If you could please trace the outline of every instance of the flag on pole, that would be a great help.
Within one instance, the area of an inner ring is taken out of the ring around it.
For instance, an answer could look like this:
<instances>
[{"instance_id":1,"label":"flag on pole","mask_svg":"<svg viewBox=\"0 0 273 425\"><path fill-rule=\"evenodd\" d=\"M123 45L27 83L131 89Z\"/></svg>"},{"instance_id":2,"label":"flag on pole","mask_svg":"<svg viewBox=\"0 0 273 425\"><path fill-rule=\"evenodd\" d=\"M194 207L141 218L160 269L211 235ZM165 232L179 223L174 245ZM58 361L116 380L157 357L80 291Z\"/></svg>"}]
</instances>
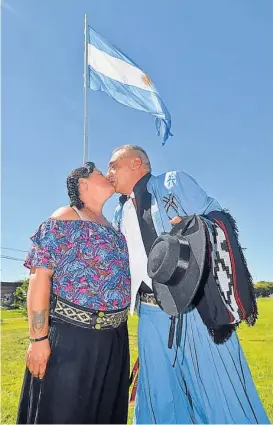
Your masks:
<instances>
[{"instance_id":1,"label":"flag on pole","mask_svg":"<svg viewBox=\"0 0 273 425\"><path fill-rule=\"evenodd\" d=\"M162 139L163 146L171 134L171 117L169 112L160 97L154 85L146 73L142 71L139 67L120 51L116 48L108 43L106 39L98 34L90 27L88 27L88 65L89 85L90 89L95 90L104 91L110 96L118 102L132 108L138 109L149 113L156 117L156 127L158 136Z\"/></svg>"}]
</instances>

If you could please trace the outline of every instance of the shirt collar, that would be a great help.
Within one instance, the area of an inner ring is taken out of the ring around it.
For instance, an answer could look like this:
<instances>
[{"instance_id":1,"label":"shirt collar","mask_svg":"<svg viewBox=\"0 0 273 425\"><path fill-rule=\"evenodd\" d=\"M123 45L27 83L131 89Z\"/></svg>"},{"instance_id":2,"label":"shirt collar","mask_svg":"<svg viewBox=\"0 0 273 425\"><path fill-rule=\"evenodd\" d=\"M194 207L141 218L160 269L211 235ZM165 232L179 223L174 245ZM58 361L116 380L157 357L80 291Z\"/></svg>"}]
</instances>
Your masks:
<instances>
[{"instance_id":1,"label":"shirt collar","mask_svg":"<svg viewBox=\"0 0 273 425\"><path fill-rule=\"evenodd\" d=\"M151 173L149 172L143 176L135 185L133 189L134 194L136 199L141 197L141 196L147 189L147 184L151 176Z\"/></svg>"},{"instance_id":2,"label":"shirt collar","mask_svg":"<svg viewBox=\"0 0 273 425\"><path fill-rule=\"evenodd\" d=\"M143 176L135 185L133 189L133 192L137 201L138 201L147 190L147 184L149 180L151 177L151 173L149 172ZM119 199L120 203L123 205L126 201L129 198L125 195L121 195Z\"/></svg>"}]
</instances>

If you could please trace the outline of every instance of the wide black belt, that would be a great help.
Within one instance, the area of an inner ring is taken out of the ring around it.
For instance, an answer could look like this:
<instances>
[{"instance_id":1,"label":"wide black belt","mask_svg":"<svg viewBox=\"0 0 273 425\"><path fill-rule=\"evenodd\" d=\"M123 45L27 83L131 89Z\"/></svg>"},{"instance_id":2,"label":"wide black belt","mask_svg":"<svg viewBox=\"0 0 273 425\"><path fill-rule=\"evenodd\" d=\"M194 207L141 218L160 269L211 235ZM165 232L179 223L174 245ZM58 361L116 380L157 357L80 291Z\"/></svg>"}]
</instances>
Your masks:
<instances>
[{"instance_id":1,"label":"wide black belt","mask_svg":"<svg viewBox=\"0 0 273 425\"><path fill-rule=\"evenodd\" d=\"M51 319L57 318L67 323L82 327L87 328L102 330L117 328L123 323L127 321L128 313L128 308L122 310L112 311L107 311L91 310L87 308L80 306L74 304L52 293L51 299L51 303L50 314Z\"/></svg>"}]
</instances>

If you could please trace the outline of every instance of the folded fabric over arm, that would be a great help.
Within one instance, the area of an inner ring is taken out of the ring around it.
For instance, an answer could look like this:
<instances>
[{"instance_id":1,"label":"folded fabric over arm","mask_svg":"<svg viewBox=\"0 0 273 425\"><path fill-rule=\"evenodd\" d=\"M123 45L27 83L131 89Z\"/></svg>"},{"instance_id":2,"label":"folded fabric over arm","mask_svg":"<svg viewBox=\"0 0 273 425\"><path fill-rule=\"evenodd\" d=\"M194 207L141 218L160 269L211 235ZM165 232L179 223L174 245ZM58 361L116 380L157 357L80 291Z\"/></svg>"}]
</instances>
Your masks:
<instances>
[{"instance_id":1,"label":"folded fabric over arm","mask_svg":"<svg viewBox=\"0 0 273 425\"><path fill-rule=\"evenodd\" d=\"M207 266L200 286L197 294L194 300L194 304L197 308L202 319L216 343L221 343L228 339L232 333L243 320L249 325L254 325L258 314L253 285L253 281L247 266L246 260L238 239L238 231L234 218L225 210L223 211L213 211L204 216L203 218L206 229L208 242L207 251Z\"/></svg>"}]
</instances>

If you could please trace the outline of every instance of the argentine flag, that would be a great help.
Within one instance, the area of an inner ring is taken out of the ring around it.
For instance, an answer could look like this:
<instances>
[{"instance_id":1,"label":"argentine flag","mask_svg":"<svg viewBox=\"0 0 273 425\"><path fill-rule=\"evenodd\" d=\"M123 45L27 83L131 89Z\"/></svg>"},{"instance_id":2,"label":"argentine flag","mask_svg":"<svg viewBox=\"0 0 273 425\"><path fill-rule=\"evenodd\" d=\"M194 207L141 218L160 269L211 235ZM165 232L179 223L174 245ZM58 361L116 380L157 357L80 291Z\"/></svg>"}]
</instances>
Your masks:
<instances>
[{"instance_id":1,"label":"argentine flag","mask_svg":"<svg viewBox=\"0 0 273 425\"><path fill-rule=\"evenodd\" d=\"M166 107L160 98L156 89L149 77L140 68L121 52L109 44L107 40L99 35L90 27L88 27L88 63L89 85L90 89L95 90L103 91L120 103L132 108L138 109L149 113L156 117L156 127L158 135L162 140L163 146L170 135L171 121L171 117Z\"/></svg>"}]
</instances>

